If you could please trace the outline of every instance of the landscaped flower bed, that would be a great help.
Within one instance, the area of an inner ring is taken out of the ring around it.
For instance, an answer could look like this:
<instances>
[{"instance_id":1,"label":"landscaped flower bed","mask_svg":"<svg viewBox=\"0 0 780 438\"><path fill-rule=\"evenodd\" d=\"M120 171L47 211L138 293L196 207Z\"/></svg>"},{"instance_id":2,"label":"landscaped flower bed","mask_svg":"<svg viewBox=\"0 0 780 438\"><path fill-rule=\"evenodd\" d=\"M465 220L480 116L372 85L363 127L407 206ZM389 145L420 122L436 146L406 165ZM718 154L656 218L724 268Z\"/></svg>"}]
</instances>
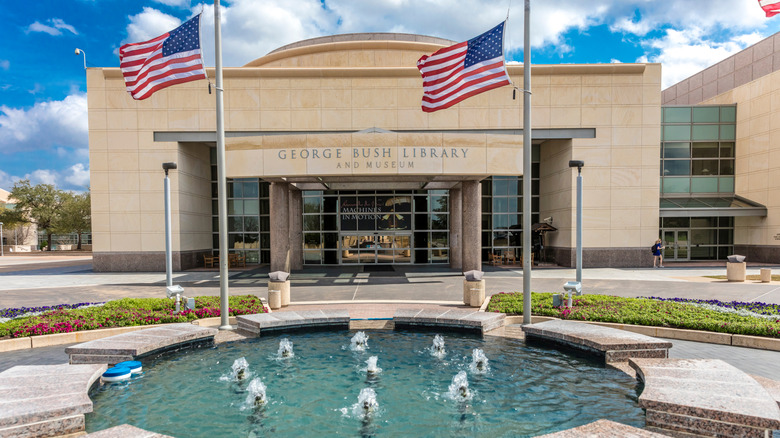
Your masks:
<instances>
[{"instance_id":1,"label":"landscaped flower bed","mask_svg":"<svg viewBox=\"0 0 780 438\"><path fill-rule=\"evenodd\" d=\"M40 314L18 318L0 324L0 339L70 332L103 328L121 327L193 321L197 319L220 316L220 297L204 296L195 298L195 310L186 310L174 315L175 304L174 300L163 298L133 299L129 298L108 302L101 306L70 308L53 305L53 310L45 310ZM251 295L229 297L229 312L230 316L260 313L265 312L259 298ZM0 314L24 314L30 312L20 309L2 309Z\"/></svg>"},{"instance_id":2,"label":"landscaped flower bed","mask_svg":"<svg viewBox=\"0 0 780 438\"><path fill-rule=\"evenodd\" d=\"M776 337L780 338L780 317L774 318L747 316L719 311L688 304L688 302L701 300L666 300L642 298L629 298L589 294L573 298L572 308L560 307L553 307L552 293L532 293L531 314L573 320L605 322L699 330L736 334ZM487 311L511 314L523 314L523 293L501 293L492 296ZM719 303L734 306L740 304L751 305L753 309L762 309L767 312L775 312L776 306L760 303ZM710 304L717 302L713 300Z\"/></svg>"}]
</instances>

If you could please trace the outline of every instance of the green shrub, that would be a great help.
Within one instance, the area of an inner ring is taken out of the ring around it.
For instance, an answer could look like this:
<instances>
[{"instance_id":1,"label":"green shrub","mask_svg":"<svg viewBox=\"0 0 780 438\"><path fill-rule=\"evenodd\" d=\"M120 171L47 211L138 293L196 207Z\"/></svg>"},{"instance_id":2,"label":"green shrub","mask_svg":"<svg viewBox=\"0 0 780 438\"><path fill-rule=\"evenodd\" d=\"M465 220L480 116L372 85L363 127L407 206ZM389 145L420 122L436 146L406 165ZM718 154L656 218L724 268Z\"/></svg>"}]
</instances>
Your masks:
<instances>
[{"instance_id":1,"label":"green shrub","mask_svg":"<svg viewBox=\"0 0 780 438\"><path fill-rule=\"evenodd\" d=\"M200 318L220 316L220 297L195 297L196 309L183 311L174 315L175 301L167 298L148 298L144 299L128 298L108 302L101 306L53 310L37 315L14 319L0 324L0 338L13 338L47 334L62 333L103 328L149 325L192 321ZM250 295L229 297L229 314L233 316L265 312L260 299Z\"/></svg>"},{"instance_id":2,"label":"green shrub","mask_svg":"<svg viewBox=\"0 0 780 438\"><path fill-rule=\"evenodd\" d=\"M724 313L682 303L640 298L630 298L589 294L574 298L572 308L552 307L552 293L532 293L531 313L535 315L548 316L564 319L677 328L759 336L780 337L780 320L738 315L731 313ZM500 293L492 296L487 311L514 314L523 314L523 293Z\"/></svg>"}]
</instances>

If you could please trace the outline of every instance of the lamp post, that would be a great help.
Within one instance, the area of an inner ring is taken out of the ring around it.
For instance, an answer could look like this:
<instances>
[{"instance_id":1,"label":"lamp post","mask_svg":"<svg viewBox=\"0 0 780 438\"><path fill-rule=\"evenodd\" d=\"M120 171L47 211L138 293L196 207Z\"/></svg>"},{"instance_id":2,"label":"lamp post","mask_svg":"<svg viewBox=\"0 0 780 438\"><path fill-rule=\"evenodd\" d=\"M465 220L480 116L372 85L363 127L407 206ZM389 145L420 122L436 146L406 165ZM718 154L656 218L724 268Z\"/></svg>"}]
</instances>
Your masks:
<instances>
[{"instance_id":1,"label":"lamp post","mask_svg":"<svg viewBox=\"0 0 780 438\"><path fill-rule=\"evenodd\" d=\"M576 233L576 281L581 284L582 278L582 177L581 170L584 165L584 161L578 160L572 160L568 162L570 168L577 167L578 171L577 182L577 210Z\"/></svg>"},{"instance_id":2,"label":"lamp post","mask_svg":"<svg viewBox=\"0 0 780 438\"><path fill-rule=\"evenodd\" d=\"M166 293L169 298L175 298L176 302L175 307L175 313L179 314L180 308L180 299L183 289L180 285L174 286L172 282L172 230L170 191L170 182L168 174L169 170L176 170L178 165L174 162L167 162L162 164L162 167L165 172L164 185L165 222L165 247L166 269Z\"/></svg>"},{"instance_id":3,"label":"lamp post","mask_svg":"<svg viewBox=\"0 0 780 438\"><path fill-rule=\"evenodd\" d=\"M0 256L4 256L3 239L3 222L0 222Z\"/></svg>"},{"instance_id":4,"label":"lamp post","mask_svg":"<svg viewBox=\"0 0 780 438\"><path fill-rule=\"evenodd\" d=\"M75 54L78 55L80 54L83 55L84 70L85 69L87 68L86 63L86 56L84 51L78 48L75 49Z\"/></svg>"}]
</instances>

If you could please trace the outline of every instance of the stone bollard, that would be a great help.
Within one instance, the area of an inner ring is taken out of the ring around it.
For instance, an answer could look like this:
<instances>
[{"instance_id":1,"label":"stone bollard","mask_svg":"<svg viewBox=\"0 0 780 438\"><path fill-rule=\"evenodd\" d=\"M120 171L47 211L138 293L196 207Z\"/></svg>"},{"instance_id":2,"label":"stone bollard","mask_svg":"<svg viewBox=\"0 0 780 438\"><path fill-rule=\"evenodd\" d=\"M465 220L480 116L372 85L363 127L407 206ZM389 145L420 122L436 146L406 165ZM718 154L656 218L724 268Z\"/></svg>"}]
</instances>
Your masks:
<instances>
[{"instance_id":1,"label":"stone bollard","mask_svg":"<svg viewBox=\"0 0 780 438\"><path fill-rule=\"evenodd\" d=\"M282 304L282 294L280 290L271 290L269 287L268 296L268 302L269 306L272 310L276 310L281 308Z\"/></svg>"},{"instance_id":2,"label":"stone bollard","mask_svg":"<svg viewBox=\"0 0 780 438\"><path fill-rule=\"evenodd\" d=\"M744 282L746 278L746 262L727 262L727 280L730 282Z\"/></svg>"},{"instance_id":3,"label":"stone bollard","mask_svg":"<svg viewBox=\"0 0 780 438\"><path fill-rule=\"evenodd\" d=\"M272 291L279 291L280 295L280 307L287 307L290 303L290 288L289 273L282 271L277 271L269 273L268 292L269 290L269 304L270 302L270 295Z\"/></svg>"},{"instance_id":4,"label":"stone bollard","mask_svg":"<svg viewBox=\"0 0 780 438\"><path fill-rule=\"evenodd\" d=\"M761 268L760 271L760 280L762 283L766 283L771 282L771 278L772 274L770 268Z\"/></svg>"},{"instance_id":5,"label":"stone bollard","mask_svg":"<svg viewBox=\"0 0 780 438\"><path fill-rule=\"evenodd\" d=\"M481 307L485 299L485 280L478 281L466 281L467 284L463 287L468 287L469 293L469 299L467 305L474 307Z\"/></svg>"},{"instance_id":6,"label":"stone bollard","mask_svg":"<svg viewBox=\"0 0 780 438\"><path fill-rule=\"evenodd\" d=\"M483 271L471 270L464 273L465 277L463 285L463 301L465 305L480 307L485 298L485 283L483 279Z\"/></svg>"}]
</instances>

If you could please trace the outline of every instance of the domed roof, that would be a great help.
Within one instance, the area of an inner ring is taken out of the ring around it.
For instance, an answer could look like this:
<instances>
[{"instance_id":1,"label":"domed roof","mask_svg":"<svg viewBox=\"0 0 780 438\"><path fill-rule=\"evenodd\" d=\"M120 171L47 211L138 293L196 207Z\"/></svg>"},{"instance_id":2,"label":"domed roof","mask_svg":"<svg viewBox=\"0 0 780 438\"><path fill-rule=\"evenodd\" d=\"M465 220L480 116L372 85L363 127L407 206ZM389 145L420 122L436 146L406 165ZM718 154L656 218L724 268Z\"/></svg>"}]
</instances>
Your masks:
<instances>
[{"instance_id":1,"label":"domed roof","mask_svg":"<svg viewBox=\"0 0 780 438\"><path fill-rule=\"evenodd\" d=\"M353 33L319 37L300 41L283 46L262 57L248 63L243 67L386 67L408 65L407 58L417 56L423 53L430 53L440 48L456 43L446 39L422 35L399 33ZM400 56L400 52L405 52L410 56ZM370 53L381 53L381 56L374 56ZM393 52L398 56L390 56Z\"/></svg>"}]
</instances>

